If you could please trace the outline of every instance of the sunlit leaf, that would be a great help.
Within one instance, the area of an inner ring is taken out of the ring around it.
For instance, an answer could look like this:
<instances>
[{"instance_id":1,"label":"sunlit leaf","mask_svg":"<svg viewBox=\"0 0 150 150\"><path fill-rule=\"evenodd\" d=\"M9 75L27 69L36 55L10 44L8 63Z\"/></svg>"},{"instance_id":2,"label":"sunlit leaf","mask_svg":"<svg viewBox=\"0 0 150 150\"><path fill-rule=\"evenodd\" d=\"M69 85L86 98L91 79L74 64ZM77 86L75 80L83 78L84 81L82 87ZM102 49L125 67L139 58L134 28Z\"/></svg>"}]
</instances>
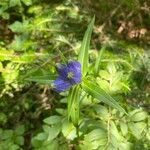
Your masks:
<instances>
[{"instance_id":1,"label":"sunlit leaf","mask_svg":"<svg viewBox=\"0 0 150 150\"><path fill-rule=\"evenodd\" d=\"M141 137L141 135L143 131L146 127L146 123L144 122L140 122L136 123L130 122L128 125L130 130L134 136L138 139L142 138Z\"/></svg>"},{"instance_id":2,"label":"sunlit leaf","mask_svg":"<svg viewBox=\"0 0 150 150\"><path fill-rule=\"evenodd\" d=\"M57 123L59 124L57 124L54 126L50 128L49 129L47 133L48 133L48 135L47 140L50 141L51 141L55 138L56 138L59 133L60 133L61 129L61 124Z\"/></svg>"},{"instance_id":3,"label":"sunlit leaf","mask_svg":"<svg viewBox=\"0 0 150 150\"><path fill-rule=\"evenodd\" d=\"M15 58L14 51L12 50L0 50L0 61L9 60L13 59L14 56Z\"/></svg>"},{"instance_id":4,"label":"sunlit leaf","mask_svg":"<svg viewBox=\"0 0 150 150\"><path fill-rule=\"evenodd\" d=\"M109 113L108 110L106 106L98 105L94 105L96 106L93 106L94 111L95 109L96 114L97 114L105 120L106 118L106 121L109 117Z\"/></svg>"},{"instance_id":5,"label":"sunlit leaf","mask_svg":"<svg viewBox=\"0 0 150 150\"><path fill-rule=\"evenodd\" d=\"M95 98L101 101L102 101L110 106L111 106L117 109L122 112L126 113L126 111L117 103L119 102L117 102L108 94L96 84L92 82L92 81L88 79L84 79L82 86L84 90Z\"/></svg>"},{"instance_id":6,"label":"sunlit leaf","mask_svg":"<svg viewBox=\"0 0 150 150\"><path fill-rule=\"evenodd\" d=\"M67 120L64 120L62 127L62 132L65 138L71 140L75 139L77 137L76 133L76 129L73 124L66 119Z\"/></svg>"},{"instance_id":7,"label":"sunlit leaf","mask_svg":"<svg viewBox=\"0 0 150 150\"><path fill-rule=\"evenodd\" d=\"M91 142L92 142L99 139L104 138L108 137L107 136L107 131L103 129L99 128L97 129L92 130L90 133L89 133L85 135L85 140Z\"/></svg>"},{"instance_id":8,"label":"sunlit leaf","mask_svg":"<svg viewBox=\"0 0 150 150\"><path fill-rule=\"evenodd\" d=\"M128 132L128 127L127 123L123 122L120 122L120 128L123 135L126 136Z\"/></svg>"},{"instance_id":9,"label":"sunlit leaf","mask_svg":"<svg viewBox=\"0 0 150 150\"><path fill-rule=\"evenodd\" d=\"M138 109L140 110L136 110L130 113L132 114L130 118L131 118L131 120L136 122L144 120L148 117L148 114L142 110Z\"/></svg>"},{"instance_id":10,"label":"sunlit leaf","mask_svg":"<svg viewBox=\"0 0 150 150\"><path fill-rule=\"evenodd\" d=\"M114 137L115 135L115 139L116 137L117 141L121 142L119 141L123 141L123 137L122 137L120 133L119 135L119 132L115 123L116 122L111 121L110 123L110 127L111 133Z\"/></svg>"}]
</instances>

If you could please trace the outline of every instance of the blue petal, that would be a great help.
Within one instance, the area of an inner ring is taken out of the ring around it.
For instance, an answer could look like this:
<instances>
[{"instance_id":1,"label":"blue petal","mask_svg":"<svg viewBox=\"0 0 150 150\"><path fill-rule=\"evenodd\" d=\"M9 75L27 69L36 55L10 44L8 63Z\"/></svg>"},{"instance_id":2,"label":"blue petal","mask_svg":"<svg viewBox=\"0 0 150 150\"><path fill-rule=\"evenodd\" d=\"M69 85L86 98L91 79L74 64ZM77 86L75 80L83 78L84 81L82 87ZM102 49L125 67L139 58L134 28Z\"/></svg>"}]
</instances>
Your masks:
<instances>
[{"instance_id":1,"label":"blue petal","mask_svg":"<svg viewBox=\"0 0 150 150\"><path fill-rule=\"evenodd\" d=\"M71 79L70 80L71 84L76 84L81 82L81 74L77 74L79 75L75 74L77 75L75 76Z\"/></svg>"},{"instance_id":2,"label":"blue petal","mask_svg":"<svg viewBox=\"0 0 150 150\"><path fill-rule=\"evenodd\" d=\"M81 70L81 66L80 62L76 61L72 61L68 63L67 66L69 68L76 69L74 70L79 70L80 71Z\"/></svg>"},{"instance_id":3,"label":"blue petal","mask_svg":"<svg viewBox=\"0 0 150 150\"><path fill-rule=\"evenodd\" d=\"M66 81L59 77L53 82L54 86L54 90L58 91L56 92L61 92L65 91L71 87L71 86L70 82Z\"/></svg>"},{"instance_id":4,"label":"blue petal","mask_svg":"<svg viewBox=\"0 0 150 150\"><path fill-rule=\"evenodd\" d=\"M72 62L68 63L67 67L69 68L67 68L68 70L68 71L73 73L74 75L72 79L70 79L71 84L76 84L81 82L81 75L82 77L81 72L81 64L77 61Z\"/></svg>"},{"instance_id":5,"label":"blue petal","mask_svg":"<svg viewBox=\"0 0 150 150\"><path fill-rule=\"evenodd\" d=\"M68 68L66 64L59 64L57 67L57 71L59 75L60 75L62 79L67 80Z\"/></svg>"},{"instance_id":6,"label":"blue petal","mask_svg":"<svg viewBox=\"0 0 150 150\"><path fill-rule=\"evenodd\" d=\"M66 82L71 84L69 85L73 85L81 82L81 75L82 77L81 72L81 64L77 61L72 61L70 62L66 63L68 64L61 64L57 66L57 70L59 75L59 79L60 78ZM68 74L71 73L72 75L72 77L70 78L68 78Z\"/></svg>"}]
</instances>

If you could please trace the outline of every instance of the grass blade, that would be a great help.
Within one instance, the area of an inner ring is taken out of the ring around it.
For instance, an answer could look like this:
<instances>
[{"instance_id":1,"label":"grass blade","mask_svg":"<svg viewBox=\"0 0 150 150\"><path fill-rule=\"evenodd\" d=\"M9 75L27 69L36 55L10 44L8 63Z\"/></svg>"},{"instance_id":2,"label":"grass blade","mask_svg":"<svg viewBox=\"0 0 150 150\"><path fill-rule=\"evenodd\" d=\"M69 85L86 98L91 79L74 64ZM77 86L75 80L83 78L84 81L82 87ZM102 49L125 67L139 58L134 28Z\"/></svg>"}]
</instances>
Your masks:
<instances>
[{"instance_id":1,"label":"grass blade","mask_svg":"<svg viewBox=\"0 0 150 150\"><path fill-rule=\"evenodd\" d=\"M95 18L94 16L88 27L85 33L81 46L78 59L81 64L82 68L82 75L85 76L87 72L88 67L89 55L89 51L88 53L90 46L90 44L91 36L94 24Z\"/></svg>"},{"instance_id":2,"label":"grass blade","mask_svg":"<svg viewBox=\"0 0 150 150\"><path fill-rule=\"evenodd\" d=\"M29 77L23 80L34 82L41 84L51 84L53 81L55 77L54 75L51 75L47 76L35 76Z\"/></svg>"}]
</instances>

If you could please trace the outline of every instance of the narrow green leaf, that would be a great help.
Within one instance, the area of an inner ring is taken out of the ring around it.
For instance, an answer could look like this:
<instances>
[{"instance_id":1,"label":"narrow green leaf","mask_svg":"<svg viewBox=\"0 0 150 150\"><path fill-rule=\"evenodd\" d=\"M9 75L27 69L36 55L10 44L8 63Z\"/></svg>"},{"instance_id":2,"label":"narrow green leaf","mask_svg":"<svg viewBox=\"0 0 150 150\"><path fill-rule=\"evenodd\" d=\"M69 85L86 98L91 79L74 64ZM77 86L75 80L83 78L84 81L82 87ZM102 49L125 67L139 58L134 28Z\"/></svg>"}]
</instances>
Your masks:
<instances>
[{"instance_id":1,"label":"narrow green leaf","mask_svg":"<svg viewBox=\"0 0 150 150\"><path fill-rule=\"evenodd\" d=\"M127 114L126 112L114 99L107 93L96 84L91 81L88 79L89 80L85 79L84 78L82 86L84 90L95 98L102 101L107 104L117 109L122 112Z\"/></svg>"},{"instance_id":2,"label":"narrow green leaf","mask_svg":"<svg viewBox=\"0 0 150 150\"><path fill-rule=\"evenodd\" d=\"M88 50L89 52L90 42L91 36L94 24L95 18L94 16L86 31L83 39L79 53L79 55L78 59L81 64L82 68L82 75L85 76L87 72L88 66L89 57L89 53Z\"/></svg>"},{"instance_id":3,"label":"narrow green leaf","mask_svg":"<svg viewBox=\"0 0 150 150\"><path fill-rule=\"evenodd\" d=\"M51 76L35 76L27 78L24 80L29 81L36 82L42 84L51 84L53 81L54 76L53 75Z\"/></svg>"},{"instance_id":4,"label":"narrow green leaf","mask_svg":"<svg viewBox=\"0 0 150 150\"><path fill-rule=\"evenodd\" d=\"M80 99L79 91L79 87L77 86L73 87L75 88L70 89L68 99L68 118L71 119L71 120L75 126L78 125L79 117L79 97Z\"/></svg>"},{"instance_id":5,"label":"narrow green leaf","mask_svg":"<svg viewBox=\"0 0 150 150\"><path fill-rule=\"evenodd\" d=\"M95 64L95 74L99 74L98 73L100 69L100 65L103 53L104 53L105 47L104 45L99 52L99 54Z\"/></svg>"},{"instance_id":6,"label":"narrow green leaf","mask_svg":"<svg viewBox=\"0 0 150 150\"><path fill-rule=\"evenodd\" d=\"M132 123L134 122L130 122L129 121L128 126L132 134L138 139L142 138L141 137L141 135L143 131L146 127L146 123L144 122Z\"/></svg>"}]
</instances>

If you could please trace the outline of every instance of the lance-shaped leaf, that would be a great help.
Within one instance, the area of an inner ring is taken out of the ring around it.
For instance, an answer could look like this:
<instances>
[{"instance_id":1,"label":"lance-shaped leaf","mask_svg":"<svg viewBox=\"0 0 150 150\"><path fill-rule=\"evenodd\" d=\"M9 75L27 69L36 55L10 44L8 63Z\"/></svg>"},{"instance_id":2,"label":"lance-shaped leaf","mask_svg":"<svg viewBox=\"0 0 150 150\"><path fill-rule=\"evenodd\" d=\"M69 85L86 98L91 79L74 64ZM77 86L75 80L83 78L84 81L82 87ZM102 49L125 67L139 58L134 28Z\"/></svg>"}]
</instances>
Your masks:
<instances>
[{"instance_id":1,"label":"lance-shaped leaf","mask_svg":"<svg viewBox=\"0 0 150 150\"><path fill-rule=\"evenodd\" d=\"M37 83L44 84L48 84L52 83L55 77L55 75L50 75L44 76L45 75L41 76L31 76L27 78L24 79L27 81L36 82Z\"/></svg>"},{"instance_id":2,"label":"lance-shaped leaf","mask_svg":"<svg viewBox=\"0 0 150 150\"><path fill-rule=\"evenodd\" d=\"M117 109L122 112L127 114L125 110L117 103L119 102L117 102L107 93L96 84L92 81L89 79L84 79L83 82L82 86L83 90L84 90L88 93L94 97L92 98L95 98L101 101L102 101L110 106L111 106Z\"/></svg>"},{"instance_id":3,"label":"lance-shaped leaf","mask_svg":"<svg viewBox=\"0 0 150 150\"><path fill-rule=\"evenodd\" d=\"M80 95L79 90L79 86L77 86L73 87L71 90L70 88L68 99L68 118L71 119L72 122L75 126L78 125L79 117L79 101Z\"/></svg>"},{"instance_id":4,"label":"lance-shaped leaf","mask_svg":"<svg viewBox=\"0 0 150 150\"><path fill-rule=\"evenodd\" d=\"M82 76L84 77L86 75L88 67L89 56L89 52L90 44L91 36L94 24L95 18L94 16L86 31L83 39L79 53L79 55L78 59L81 64L82 68Z\"/></svg>"}]
</instances>

